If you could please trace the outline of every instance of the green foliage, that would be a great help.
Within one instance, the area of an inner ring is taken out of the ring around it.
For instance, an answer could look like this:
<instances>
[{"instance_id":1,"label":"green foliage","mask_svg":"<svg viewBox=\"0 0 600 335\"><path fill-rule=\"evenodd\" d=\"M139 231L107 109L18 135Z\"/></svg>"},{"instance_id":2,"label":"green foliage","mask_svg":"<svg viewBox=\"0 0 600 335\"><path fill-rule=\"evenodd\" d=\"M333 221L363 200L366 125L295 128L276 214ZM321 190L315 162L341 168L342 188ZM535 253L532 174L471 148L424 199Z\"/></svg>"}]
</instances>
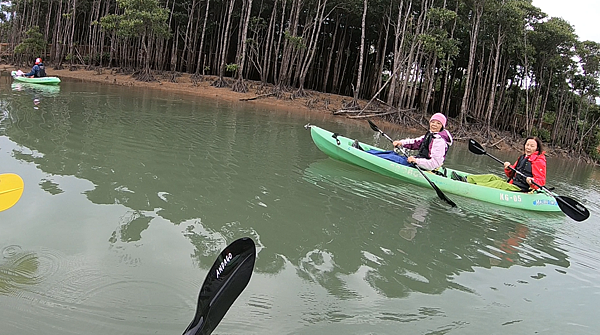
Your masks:
<instances>
[{"instance_id":1,"label":"green foliage","mask_svg":"<svg viewBox=\"0 0 600 335\"><path fill-rule=\"evenodd\" d=\"M441 59L445 59L450 55L450 63L459 53L458 42L454 39L450 38L447 29L443 27L449 23L454 21L457 17L457 13L447 9L434 7L427 11L427 16L431 21L431 28L426 32L417 36L418 39L426 52L432 53Z\"/></svg>"},{"instance_id":2,"label":"green foliage","mask_svg":"<svg viewBox=\"0 0 600 335\"><path fill-rule=\"evenodd\" d=\"M448 38L446 32L438 30L428 34L422 34L417 37L422 44L424 49L429 52L433 52L440 58L446 58L448 55L452 58L458 55L459 50L456 40Z\"/></svg>"},{"instance_id":3,"label":"green foliage","mask_svg":"<svg viewBox=\"0 0 600 335\"><path fill-rule=\"evenodd\" d=\"M600 89L598 79L590 75L584 75L574 74L571 79L571 84L574 90L578 92L583 96L587 96L596 97L600 96Z\"/></svg>"},{"instance_id":4,"label":"green foliage","mask_svg":"<svg viewBox=\"0 0 600 335\"><path fill-rule=\"evenodd\" d=\"M589 152L588 152L593 159L597 161L600 161L600 151L599 153L600 145L600 128L596 127L596 129L593 144L590 148Z\"/></svg>"},{"instance_id":5,"label":"green foliage","mask_svg":"<svg viewBox=\"0 0 600 335\"><path fill-rule=\"evenodd\" d=\"M556 118L556 113L554 112L546 112L544 115L543 123L553 124L555 122Z\"/></svg>"},{"instance_id":6,"label":"green foliage","mask_svg":"<svg viewBox=\"0 0 600 335\"><path fill-rule=\"evenodd\" d=\"M159 37L169 38L170 34L170 29L167 23L169 16L169 11L159 6L158 0L117 0L118 7L123 10L123 14L111 14L103 17L99 20L102 28L108 31L115 31L119 37L134 37L153 34Z\"/></svg>"},{"instance_id":7,"label":"green foliage","mask_svg":"<svg viewBox=\"0 0 600 335\"><path fill-rule=\"evenodd\" d=\"M267 28L267 23L265 19L261 17L251 17L249 24L249 29L254 32L258 32L263 31Z\"/></svg>"},{"instance_id":8,"label":"green foliage","mask_svg":"<svg viewBox=\"0 0 600 335\"><path fill-rule=\"evenodd\" d=\"M387 72L382 73L381 78L382 83L384 83L391 77L391 73L388 72L390 71L385 71Z\"/></svg>"},{"instance_id":9,"label":"green foliage","mask_svg":"<svg viewBox=\"0 0 600 335\"><path fill-rule=\"evenodd\" d=\"M550 131L544 128L538 129L539 128L534 128L532 131L532 135L535 136L539 137L543 142L549 142L551 138L551 134Z\"/></svg>"},{"instance_id":10,"label":"green foliage","mask_svg":"<svg viewBox=\"0 0 600 335\"><path fill-rule=\"evenodd\" d=\"M303 38L299 36L294 36L288 31L290 30L286 30L284 33L284 38L290 42L295 49L306 49L306 45L304 42Z\"/></svg>"},{"instance_id":11,"label":"green foliage","mask_svg":"<svg viewBox=\"0 0 600 335\"><path fill-rule=\"evenodd\" d=\"M40 30L38 26L35 26L30 29L26 31L25 36L26 36L22 43L16 46L14 50L15 54L30 57L36 57L42 55L46 47L46 43Z\"/></svg>"},{"instance_id":12,"label":"green foliage","mask_svg":"<svg viewBox=\"0 0 600 335\"><path fill-rule=\"evenodd\" d=\"M595 77L600 77L600 43L591 41L585 41L577 45L577 51L582 63L582 67L585 73L591 75Z\"/></svg>"},{"instance_id":13,"label":"green foliage","mask_svg":"<svg viewBox=\"0 0 600 335\"><path fill-rule=\"evenodd\" d=\"M457 13L449 9L441 8L434 7L434 8L429 9L427 13L427 17L431 19L432 23L437 26L442 25L442 26L456 19Z\"/></svg>"},{"instance_id":14,"label":"green foliage","mask_svg":"<svg viewBox=\"0 0 600 335\"><path fill-rule=\"evenodd\" d=\"M233 63L231 64L227 64L225 70L228 72L234 72L238 70L239 66L238 64Z\"/></svg>"}]
</instances>

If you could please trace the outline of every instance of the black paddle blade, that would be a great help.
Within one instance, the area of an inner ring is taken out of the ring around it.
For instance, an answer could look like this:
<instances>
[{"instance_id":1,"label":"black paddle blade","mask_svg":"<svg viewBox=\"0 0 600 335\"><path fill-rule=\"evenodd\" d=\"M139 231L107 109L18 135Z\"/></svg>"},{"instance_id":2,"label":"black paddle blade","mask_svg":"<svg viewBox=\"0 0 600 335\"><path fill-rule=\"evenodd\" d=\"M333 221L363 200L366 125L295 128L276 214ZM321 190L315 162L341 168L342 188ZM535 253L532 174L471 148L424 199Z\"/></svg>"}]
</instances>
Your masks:
<instances>
[{"instance_id":1,"label":"black paddle blade","mask_svg":"<svg viewBox=\"0 0 600 335\"><path fill-rule=\"evenodd\" d=\"M430 183L436 192L439 198L443 200L453 207L455 207L457 206L453 201L446 197L444 193L438 188L436 184L435 184L430 180L426 177L426 178Z\"/></svg>"},{"instance_id":2,"label":"black paddle blade","mask_svg":"<svg viewBox=\"0 0 600 335\"><path fill-rule=\"evenodd\" d=\"M469 150L473 153L480 155L486 154L486 150L476 141L473 139L469 139Z\"/></svg>"},{"instance_id":3,"label":"black paddle blade","mask_svg":"<svg viewBox=\"0 0 600 335\"><path fill-rule=\"evenodd\" d=\"M588 209L581 204L575 200L566 196L560 196L556 195L555 197L559 206L563 212L574 220L579 222L587 219L590 215Z\"/></svg>"},{"instance_id":4,"label":"black paddle blade","mask_svg":"<svg viewBox=\"0 0 600 335\"><path fill-rule=\"evenodd\" d=\"M256 254L255 243L251 238L245 237L233 242L223 250L211 268L200 290L195 317L184 332L183 335L207 335L211 334L236 299L246 287L252 274L254 266Z\"/></svg>"},{"instance_id":5,"label":"black paddle blade","mask_svg":"<svg viewBox=\"0 0 600 335\"><path fill-rule=\"evenodd\" d=\"M377 131L375 132L380 132L379 128L371 121L369 120L367 120L372 130Z\"/></svg>"}]
</instances>

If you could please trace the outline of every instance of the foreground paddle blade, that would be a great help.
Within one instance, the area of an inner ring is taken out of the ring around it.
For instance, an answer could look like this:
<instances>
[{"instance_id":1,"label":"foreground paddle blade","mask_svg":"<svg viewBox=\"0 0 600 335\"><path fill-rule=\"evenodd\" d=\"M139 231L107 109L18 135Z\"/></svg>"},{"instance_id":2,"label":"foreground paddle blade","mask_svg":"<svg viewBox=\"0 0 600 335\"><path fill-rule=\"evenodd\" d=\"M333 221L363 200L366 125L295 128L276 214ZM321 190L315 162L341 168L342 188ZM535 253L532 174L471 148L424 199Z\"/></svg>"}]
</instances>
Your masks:
<instances>
[{"instance_id":1,"label":"foreground paddle blade","mask_svg":"<svg viewBox=\"0 0 600 335\"><path fill-rule=\"evenodd\" d=\"M194 319L183 333L185 335L206 335L211 334L236 299L246 287L250 279L254 266L256 254L254 241L250 238L244 237L233 242L223 250L211 268L200 290L196 312Z\"/></svg>"},{"instance_id":2,"label":"foreground paddle blade","mask_svg":"<svg viewBox=\"0 0 600 335\"><path fill-rule=\"evenodd\" d=\"M575 200L566 196L553 195L556 199L559 206L563 212L574 220L580 222L586 220L590 215L588 209Z\"/></svg>"},{"instance_id":3,"label":"foreground paddle blade","mask_svg":"<svg viewBox=\"0 0 600 335\"><path fill-rule=\"evenodd\" d=\"M24 186L24 182L20 176L12 173L8 173L4 174L0 174L0 211L3 211L11 207L17 203L21 196L23 192Z\"/></svg>"}]
</instances>

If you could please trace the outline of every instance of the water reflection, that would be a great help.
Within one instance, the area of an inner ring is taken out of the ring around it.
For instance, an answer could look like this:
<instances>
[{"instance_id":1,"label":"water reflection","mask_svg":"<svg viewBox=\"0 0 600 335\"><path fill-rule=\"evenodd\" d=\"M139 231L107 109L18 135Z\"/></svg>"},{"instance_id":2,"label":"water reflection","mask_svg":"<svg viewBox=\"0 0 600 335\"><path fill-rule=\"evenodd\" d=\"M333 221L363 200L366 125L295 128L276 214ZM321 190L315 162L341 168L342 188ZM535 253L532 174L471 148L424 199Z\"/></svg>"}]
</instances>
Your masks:
<instances>
[{"instance_id":1,"label":"water reflection","mask_svg":"<svg viewBox=\"0 0 600 335\"><path fill-rule=\"evenodd\" d=\"M473 272L476 267L488 268L495 267L509 268L514 265L530 267L552 264L566 268L570 266L566 252L544 231L530 231L529 224L547 227L564 221L564 216L533 213L521 211L511 215L494 213L505 209L498 206L485 205L487 210L478 211L477 207L466 210L450 209L438 200L434 192L420 191L416 193L414 187L373 173L366 173L358 168L328 159L311 164L305 171L305 179L326 193L336 194L341 191L361 195L368 191L370 195L365 202L370 205L359 209L368 215L371 222L379 222L369 234L373 236L371 243L360 245L353 244L350 240L340 242L348 245L338 247L344 254L333 254L328 250L336 250L331 241L326 250L312 251L301 262L317 258L312 261L327 264L326 269L338 268L340 272L349 274L357 271L360 266L367 266L365 279L379 292L389 297L403 297L414 291L437 295L449 288L471 291L453 280L459 272ZM342 270L345 266L339 262L349 258L361 259L360 264L354 263L350 269ZM394 211L395 222L389 222L388 211ZM334 207L342 206L343 196L340 203L330 205ZM464 207L463 198L456 198ZM335 239L345 236L342 231ZM521 222L527 217L528 224ZM313 272L320 267L312 266ZM331 278L337 275L333 270Z\"/></svg>"},{"instance_id":2,"label":"water reflection","mask_svg":"<svg viewBox=\"0 0 600 335\"><path fill-rule=\"evenodd\" d=\"M147 216L139 211L132 212L128 212L126 216L122 217L123 220L120 224L118 229L114 231L112 235L108 241L113 244L119 241L122 242L131 242L140 241L142 232L148 228L152 217Z\"/></svg>"},{"instance_id":3,"label":"water reflection","mask_svg":"<svg viewBox=\"0 0 600 335\"><path fill-rule=\"evenodd\" d=\"M14 83L10 86L12 90L18 92L24 92L35 97L39 98L44 97L55 96L59 95L60 91L60 85L44 85L28 83Z\"/></svg>"},{"instance_id":4,"label":"water reflection","mask_svg":"<svg viewBox=\"0 0 600 335\"><path fill-rule=\"evenodd\" d=\"M516 291L501 299L476 277L483 274L522 278L548 279L550 269L570 274L577 262L572 259L575 246L586 245L585 252L594 255L596 239L578 242L578 236L590 236L580 227L595 229L590 221L575 226L561 213L530 213L454 196L459 208L451 208L430 189L417 187L327 158L312 144L309 133L301 127L307 121L274 115L267 111L251 111L193 101L188 103L172 98L159 99L145 92L114 92L103 86L69 88L67 81L60 95L38 112L31 109L29 95L11 91L0 98L5 118L0 120L2 158L36 172L23 206L37 210L49 222L18 226L28 233L6 239L32 239L34 244L51 242L77 262L55 277L66 293L55 298L62 307L77 290L76 296L97 298L93 304L81 304L81 299L68 306L83 311L78 323L88 324L92 310L100 310L104 320L99 329L113 330L115 300L125 306L125 296L145 300L149 291L157 291L156 301L173 293L181 309L194 308L194 300L186 306L191 285L202 279L197 268L207 269L224 245L243 235L255 239L259 255L244 311L251 310L241 325L261 314L273 324L285 319L281 333L295 333L287 323L289 315L298 316L300 325L372 319L409 323L422 319L424 330L432 315L439 319L453 311L434 307L428 297L463 294L471 301L480 299L482 291L500 302L524 300ZM580 183L561 176L553 179L563 193L581 192ZM170 316L142 311L132 319L158 314L157 328ZM476 161L477 170L496 171L497 166ZM35 261L26 261L23 272L33 277ZM453 148L455 157L468 161L473 155ZM544 294L550 285L531 287L531 294ZM340 125L351 136L362 134L354 126ZM597 200L600 187L596 185L584 191ZM71 202L85 206L71 219ZM146 301L140 301L138 306L152 306ZM594 216L599 208L590 206ZM555 286L563 279L553 278ZM323 305L315 309L315 300ZM390 333L385 326L380 333Z\"/></svg>"},{"instance_id":5,"label":"water reflection","mask_svg":"<svg viewBox=\"0 0 600 335\"><path fill-rule=\"evenodd\" d=\"M13 91L18 92L24 93L29 96L32 101L33 109L38 110L45 101L45 98L54 97L58 96L60 93L60 86L56 85L45 85L26 83L13 83L11 87Z\"/></svg>"}]
</instances>

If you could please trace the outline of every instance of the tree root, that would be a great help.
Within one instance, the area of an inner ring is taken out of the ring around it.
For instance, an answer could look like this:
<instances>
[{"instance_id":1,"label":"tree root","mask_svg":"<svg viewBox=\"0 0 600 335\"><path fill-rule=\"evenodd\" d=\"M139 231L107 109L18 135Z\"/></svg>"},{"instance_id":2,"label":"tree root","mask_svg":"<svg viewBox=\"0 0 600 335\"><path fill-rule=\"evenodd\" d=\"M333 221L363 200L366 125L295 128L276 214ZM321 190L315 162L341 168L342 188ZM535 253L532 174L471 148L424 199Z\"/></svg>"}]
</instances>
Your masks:
<instances>
[{"instance_id":1,"label":"tree root","mask_svg":"<svg viewBox=\"0 0 600 335\"><path fill-rule=\"evenodd\" d=\"M143 70L132 73L134 74L132 75L136 80L144 82L151 82L156 81L150 70L145 69Z\"/></svg>"},{"instance_id":2,"label":"tree root","mask_svg":"<svg viewBox=\"0 0 600 335\"><path fill-rule=\"evenodd\" d=\"M232 87L232 91L242 93L247 93L248 91L248 87L244 81L242 80L244 79L240 79L236 81Z\"/></svg>"},{"instance_id":3,"label":"tree root","mask_svg":"<svg viewBox=\"0 0 600 335\"><path fill-rule=\"evenodd\" d=\"M222 78L218 78L218 79L214 81L211 85L212 86L219 88L229 87L230 85L227 81L226 79Z\"/></svg>"}]
</instances>

